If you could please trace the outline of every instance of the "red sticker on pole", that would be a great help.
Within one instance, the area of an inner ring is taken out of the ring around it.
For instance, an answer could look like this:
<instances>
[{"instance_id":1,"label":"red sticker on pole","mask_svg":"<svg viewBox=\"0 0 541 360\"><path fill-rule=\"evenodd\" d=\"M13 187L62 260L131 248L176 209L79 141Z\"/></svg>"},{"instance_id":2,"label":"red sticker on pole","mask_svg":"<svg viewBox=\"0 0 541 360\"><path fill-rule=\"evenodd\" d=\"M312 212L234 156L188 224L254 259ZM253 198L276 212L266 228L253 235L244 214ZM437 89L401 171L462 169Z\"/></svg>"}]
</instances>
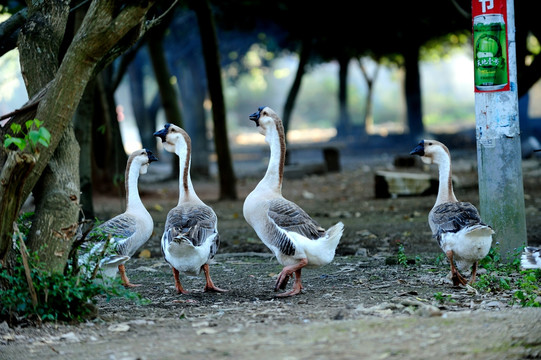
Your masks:
<instances>
[{"instance_id":1,"label":"red sticker on pole","mask_svg":"<svg viewBox=\"0 0 541 360\"><path fill-rule=\"evenodd\" d=\"M507 15L506 0L472 0L473 37L475 92L484 92L505 91L509 91L509 76L507 51L508 47L507 34Z\"/></svg>"}]
</instances>

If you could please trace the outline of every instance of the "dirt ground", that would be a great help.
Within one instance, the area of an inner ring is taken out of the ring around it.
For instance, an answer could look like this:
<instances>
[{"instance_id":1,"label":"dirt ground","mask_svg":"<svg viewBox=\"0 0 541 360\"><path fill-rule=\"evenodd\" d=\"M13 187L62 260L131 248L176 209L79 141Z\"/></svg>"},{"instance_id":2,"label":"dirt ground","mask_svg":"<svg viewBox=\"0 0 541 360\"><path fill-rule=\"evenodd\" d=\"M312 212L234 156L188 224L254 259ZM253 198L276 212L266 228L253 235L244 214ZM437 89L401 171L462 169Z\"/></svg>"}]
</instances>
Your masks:
<instances>
[{"instance_id":1,"label":"dirt ground","mask_svg":"<svg viewBox=\"0 0 541 360\"><path fill-rule=\"evenodd\" d=\"M470 287L453 287L447 276L449 269L429 231L427 215L435 200L435 195L377 199L374 195L374 175L377 170L415 171L436 174L436 168L395 168L393 154L380 154L376 157L350 157L343 159L342 171L317 175L295 176L295 171L289 171L283 187L284 196L300 205L326 228L341 220L345 225L345 231L333 262L323 268L303 270L303 294L289 298L274 298L274 282L281 267L244 220L242 213L243 199L255 186L263 174L266 163L264 156L252 163L253 172L238 178L238 201L218 201L218 182L194 180L194 186L200 197L217 212L222 243L210 271L216 286L230 290L225 293L203 293L204 277L181 277L184 287L192 292L188 295L176 295L171 270L161 257L159 243L167 211L177 203L178 182L156 180L165 173L160 166L141 178L140 188L143 200L155 220L155 232L138 257L129 261L126 266L131 282L142 285L133 290L148 300L148 304L137 304L125 298L98 299L99 316L95 319L78 325L46 324L40 327L20 327L12 329L0 323L0 359L242 359L246 358L275 359L524 359L541 358L541 309L512 305L512 290L493 293L479 292ZM540 160L524 161L524 183L529 245L541 244L541 211ZM478 205L475 153L453 153L452 149L456 192L458 198ZM109 196L96 196L96 212L104 219L123 211L123 201ZM397 263L398 242L402 244L411 264L406 266Z\"/></svg>"}]
</instances>

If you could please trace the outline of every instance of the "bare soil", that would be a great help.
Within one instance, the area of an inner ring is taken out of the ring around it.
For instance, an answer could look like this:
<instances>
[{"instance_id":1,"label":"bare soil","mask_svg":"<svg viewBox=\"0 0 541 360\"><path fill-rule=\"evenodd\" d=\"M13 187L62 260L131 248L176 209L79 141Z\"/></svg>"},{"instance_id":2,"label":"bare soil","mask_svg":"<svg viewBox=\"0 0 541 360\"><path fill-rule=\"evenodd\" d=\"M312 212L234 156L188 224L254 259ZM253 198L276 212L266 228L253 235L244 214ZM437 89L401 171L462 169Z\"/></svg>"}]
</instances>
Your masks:
<instances>
[{"instance_id":1,"label":"bare soil","mask_svg":"<svg viewBox=\"0 0 541 360\"><path fill-rule=\"evenodd\" d=\"M428 359L443 358L466 359L510 359L541 358L541 310L537 308L522 308L512 302L512 290L486 293L470 287L454 287L447 277L449 269L428 229L427 215L435 200L435 195L377 199L374 195L374 175L376 170L427 171L435 174L435 168L394 169L392 155L379 155L376 159L350 157L343 160L343 171L285 179L283 190L284 196L300 205L326 228L341 220L345 225L345 231L333 262L323 268L303 270L303 294L289 298L276 298L272 288L281 267L245 221L242 214L243 200L259 181L266 165L265 159L256 160L253 172L238 179L238 201L218 201L218 180L193 180L198 195L217 212L222 243L210 271L216 286L230 290L225 293L203 293L204 277L181 277L184 287L192 292L188 295L178 295L175 290L171 270L161 257L159 243L167 211L177 203L178 185L176 181L158 181L164 170L157 165L152 173L142 177L140 187L143 200L155 220L155 232L138 257L129 261L125 267L131 281L142 286L132 289L148 300L148 304L137 304L126 298L98 299L99 314L96 319L75 325L47 324L37 327L20 327L12 329L0 324L0 359L199 359L203 358L318 359ZM529 245L541 244L541 193L539 160L524 161L524 183ZM454 157L455 192L458 198L478 205L475 153L464 153ZM96 211L104 219L123 211L123 199L96 195ZM403 244L409 263L407 267L397 262L398 243Z\"/></svg>"}]
</instances>

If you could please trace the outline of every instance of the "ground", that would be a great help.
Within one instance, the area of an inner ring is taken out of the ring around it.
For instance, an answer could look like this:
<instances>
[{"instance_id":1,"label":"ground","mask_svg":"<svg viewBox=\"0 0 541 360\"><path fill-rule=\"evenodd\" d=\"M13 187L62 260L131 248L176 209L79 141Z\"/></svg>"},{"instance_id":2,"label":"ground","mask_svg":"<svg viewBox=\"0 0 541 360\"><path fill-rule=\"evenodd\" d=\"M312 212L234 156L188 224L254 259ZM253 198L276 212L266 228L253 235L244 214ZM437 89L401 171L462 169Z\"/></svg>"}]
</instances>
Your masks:
<instances>
[{"instance_id":1,"label":"ground","mask_svg":"<svg viewBox=\"0 0 541 360\"><path fill-rule=\"evenodd\" d=\"M435 173L435 168L394 168L394 155L379 154L371 157L343 157L342 171L296 177L294 171L284 180L283 195L300 205L322 225L328 227L341 220L346 226L333 263L321 268L303 270L303 294L283 299L274 297L274 282L281 267L244 220L242 213L243 200L262 176L266 163L264 158L255 161L254 171L238 178L238 201L218 201L217 180L194 180L194 186L200 197L217 212L222 243L218 254L209 269L216 286L230 290L224 293L203 293L204 277L180 277L190 295L177 295L171 270L161 257L159 243L167 211L177 203L178 183L174 180L160 181L155 178L164 168L156 167L155 171L141 177L140 187L143 201L155 219L155 232L138 256L125 265L131 281L142 286L132 289L148 301L140 305L126 298L98 299L99 317L81 324L46 324L40 327L20 327L12 329L0 323L0 359L197 359L205 358L318 359L426 359L443 358L466 359L508 359L541 358L541 309L523 307L513 302L512 290L486 292L470 287L454 287L447 277L449 269L429 231L427 215L435 199L434 195L380 199L374 197L374 174L379 169ZM524 161L524 185L529 245L541 244L541 196L539 160ZM454 155L455 192L458 198L478 205L475 153L465 152ZM106 196L96 196L96 211L103 219L123 211L123 200ZM403 245L409 265L398 264L399 244ZM517 278L522 275L515 273L509 277Z\"/></svg>"}]
</instances>

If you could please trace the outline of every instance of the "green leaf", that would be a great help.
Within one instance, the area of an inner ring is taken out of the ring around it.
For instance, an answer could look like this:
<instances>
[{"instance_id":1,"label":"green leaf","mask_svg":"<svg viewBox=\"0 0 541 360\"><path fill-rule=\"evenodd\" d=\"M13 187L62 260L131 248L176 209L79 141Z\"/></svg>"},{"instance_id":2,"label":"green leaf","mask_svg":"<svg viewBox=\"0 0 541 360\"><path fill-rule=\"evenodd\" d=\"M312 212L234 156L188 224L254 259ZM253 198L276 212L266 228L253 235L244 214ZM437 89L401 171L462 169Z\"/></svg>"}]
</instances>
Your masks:
<instances>
[{"instance_id":1,"label":"green leaf","mask_svg":"<svg viewBox=\"0 0 541 360\"><path fill-rule=\"evenodd\" d=\"M26 129L28 130L33 126L34 122L34 120L29 120L25 122Z\"/></svg>"},{"instance_id":2,"label":"green leaf","mask_svg":"<svg viewBox=\"0 0 541 360\"><path fill-rule=\"evenodd\" d=\"M35 124L38 129L42 126L41 125L43 122L37 119L35 119L33 120Z\"/></svg>"},{"instance_id":3,"label":"green leaf","mask_svg":"<svg viewBox=\"0 0 541 360\"><path fill-rule=\"evenodd\" d=\"M10 137L10 138L5 139L4 143L4 147L8 148L11 144L15 144L22 152L26 147L26 142L22 139L14 137Z\"/></svg>"},{"instance_id":4,"label":"green leaf","mask_svg":"<svg viewBox=\"0 0 541 360\"><path fill-rule=\"evenodd\" d=\"M44 127L40 127L38 132L40 135L41 139L42 139L48 144L44 146L48 146L50 142L51 136L50 132Z\"/></svg>"},{"instance_id":5,"label":"green leaf","mask_svg":"<svg viewBox=\"0 0 541 360\"><path fill-rule=\"evenodd\" d=\"M21 132L22 128L19 124L13 123L10 127L12 131L15 134L19 134L17 133Z\"/></svg>"},{"instance_id":6,"label":"green leaf","mask_svg":"<svg viewBox=\"0 0 541 360\"><path fill-rule=\"evenodd\" d=\"M40 135L38 131L34 130L33 130L28 133L28 137L31 143L31 145L35 146L38 142L40 138Z\"/></svg>"}]
</instances>

